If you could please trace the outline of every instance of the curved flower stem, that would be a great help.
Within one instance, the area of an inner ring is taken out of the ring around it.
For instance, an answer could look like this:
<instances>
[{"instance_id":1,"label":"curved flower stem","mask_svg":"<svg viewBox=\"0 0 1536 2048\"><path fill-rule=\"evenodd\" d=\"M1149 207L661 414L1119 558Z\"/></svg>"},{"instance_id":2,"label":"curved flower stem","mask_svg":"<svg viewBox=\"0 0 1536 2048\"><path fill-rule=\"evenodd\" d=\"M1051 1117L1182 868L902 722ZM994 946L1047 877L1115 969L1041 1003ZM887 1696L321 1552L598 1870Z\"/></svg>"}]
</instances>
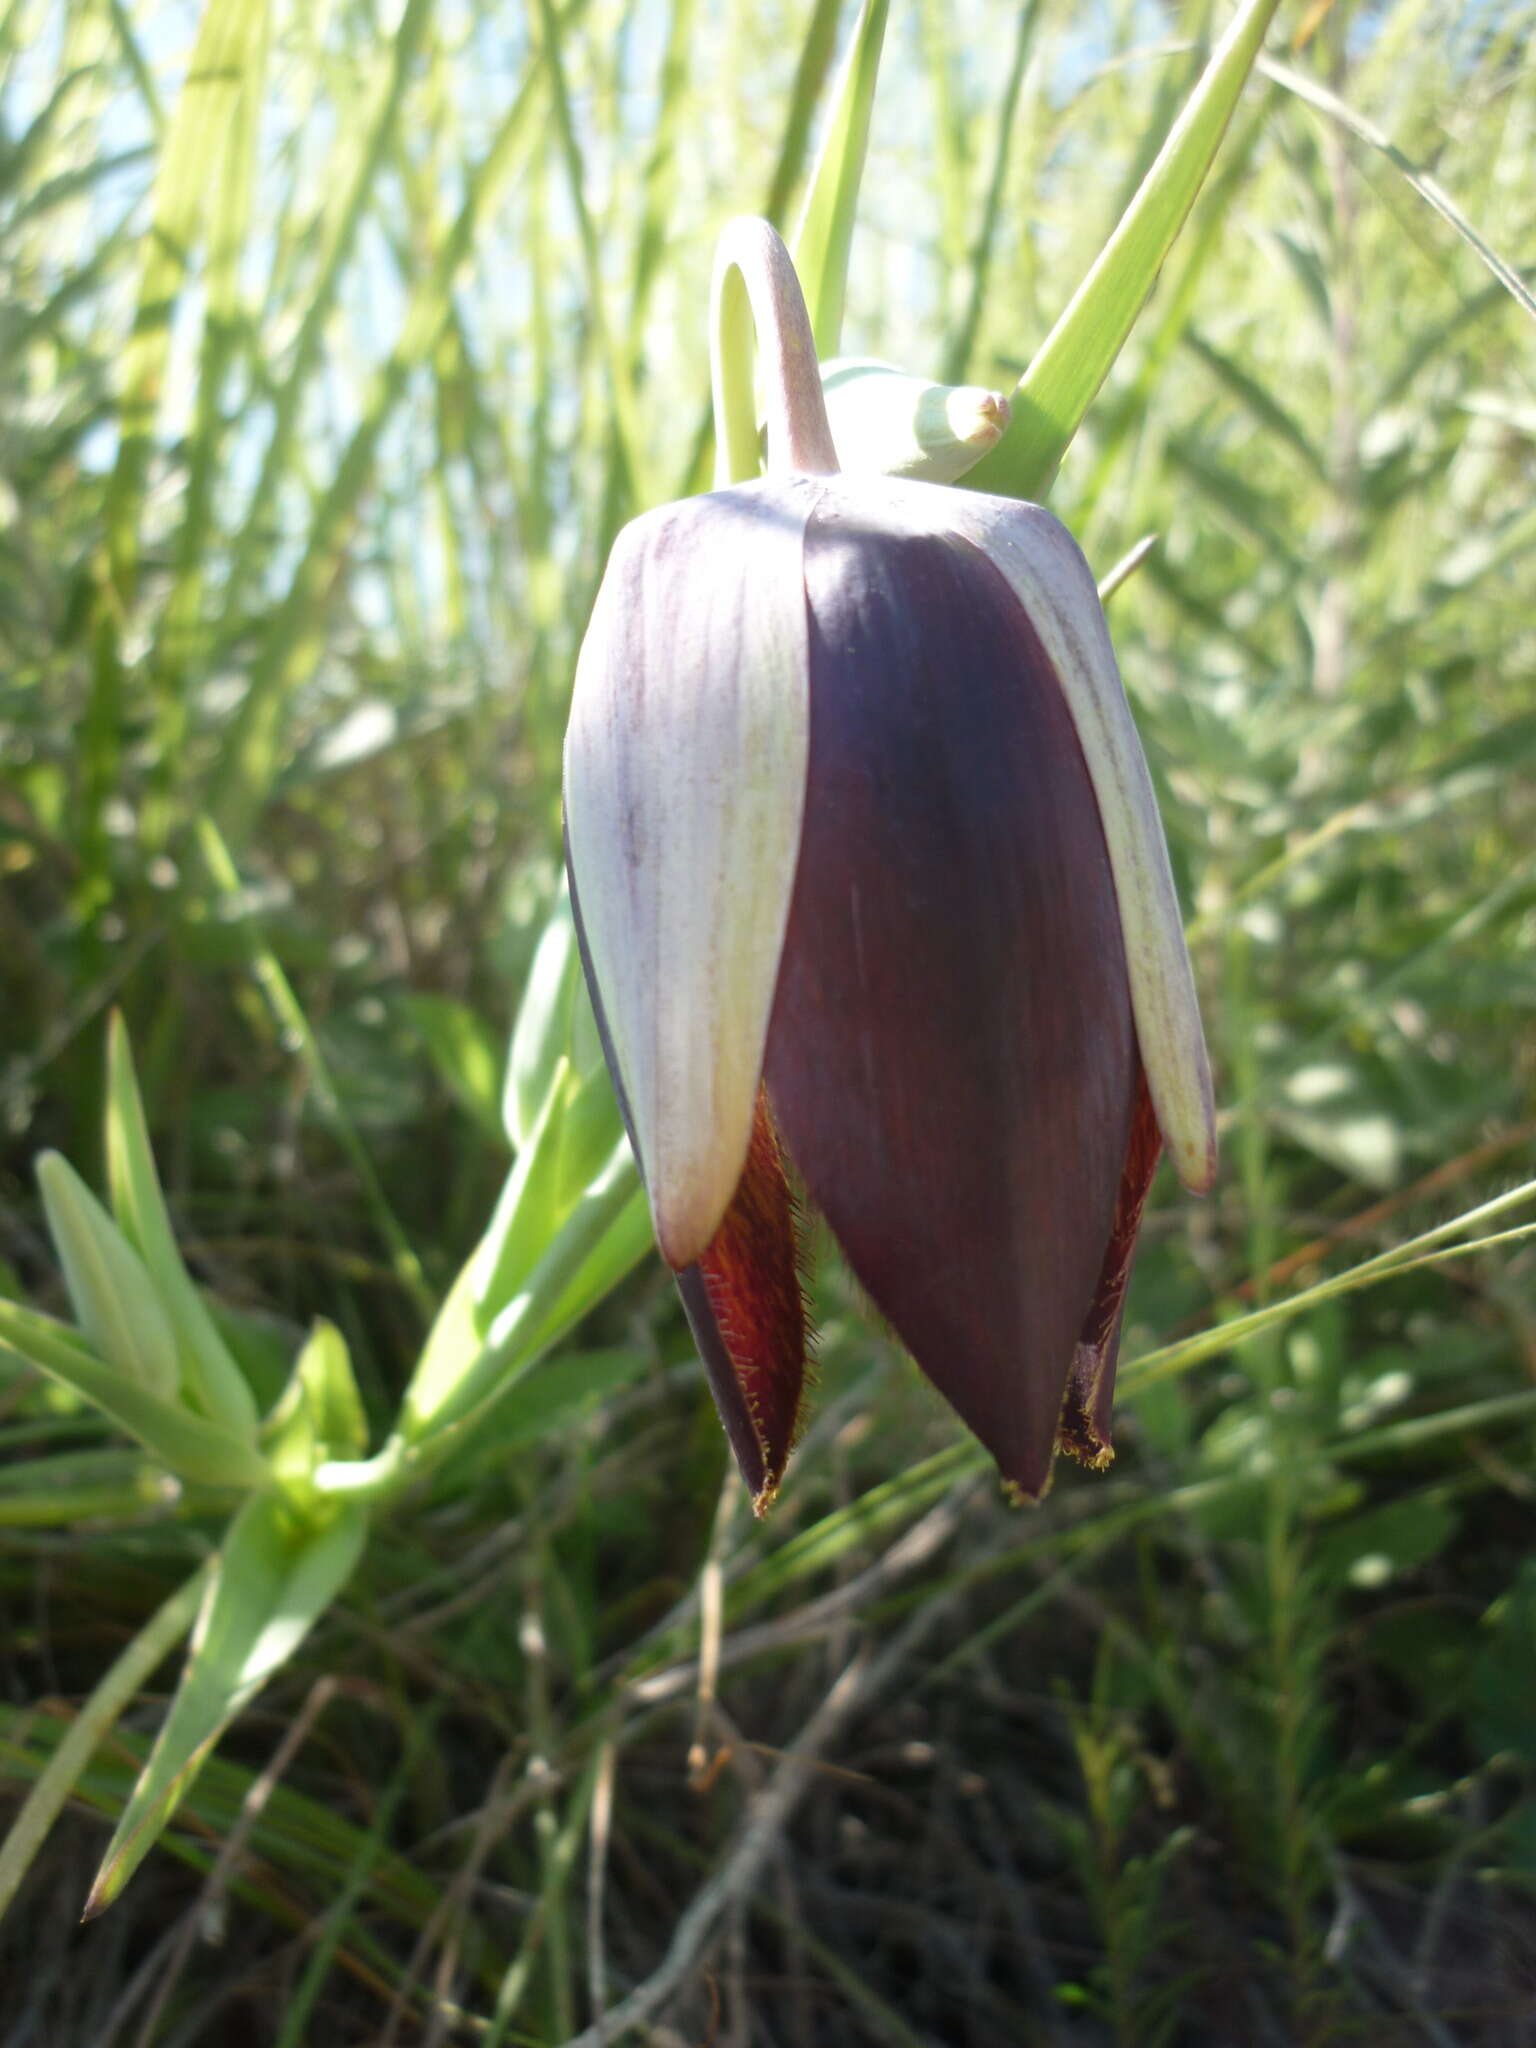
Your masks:
<instances>
[{"instance_id":1,"label":"curved flower stem","mask_svg":"<svg viewBox=\"0 0 1536 2048\"><path fill-rule=\"evenodd\" d=\"M834 473L839 467L823 399L817 355L800 283L784 243L766 220L743 216L726 225L717 246L711 302L711 368L717 453L716 488L754 478L759 470L757 414L752 384L752 334L754 327L763 358L768 430L768 468L775 472Z\"/></svg>"}]
</instances>

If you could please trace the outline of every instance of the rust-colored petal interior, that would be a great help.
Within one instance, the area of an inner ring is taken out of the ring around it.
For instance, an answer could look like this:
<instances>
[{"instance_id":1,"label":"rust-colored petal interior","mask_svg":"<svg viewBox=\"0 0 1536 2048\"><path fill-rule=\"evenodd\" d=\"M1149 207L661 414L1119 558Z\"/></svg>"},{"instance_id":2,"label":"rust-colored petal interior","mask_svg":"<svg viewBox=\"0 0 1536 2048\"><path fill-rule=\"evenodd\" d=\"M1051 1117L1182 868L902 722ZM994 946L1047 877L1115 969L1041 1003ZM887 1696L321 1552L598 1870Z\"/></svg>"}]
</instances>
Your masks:
<instances>
[{"instance_id":1,"label":"rust-colored petal interior","mask_svg":"<svg viewBox=\"0 0 1536 2048\"><path fill-rule=\"evenodd\" d=\"M677 1274L678 1284L730 1444L760 1515L772 1503L796 1437L806 1374L806 1316L798 1264L794 1201L765 1095L760 1092L747 1164L727 1214L699 1262Z\"/></svg>"},{"instance_id":2,"label":"rust-colored petal interior","mask_svg":"<svg viewBox=\"0 0 1536 2048\"><path fill-rule=\"evenodd\" d=\"M1137 1102L1110 1236L1095 1296L1077 1343L1059 1424L1058 1447L1093 1469L1104 1469L1113 1457L1111 1426L1114 1381L1123 1313L1143 1211L1163 1146L1144 1072L1139 1072Z\"/></svg>"}]
</instances>

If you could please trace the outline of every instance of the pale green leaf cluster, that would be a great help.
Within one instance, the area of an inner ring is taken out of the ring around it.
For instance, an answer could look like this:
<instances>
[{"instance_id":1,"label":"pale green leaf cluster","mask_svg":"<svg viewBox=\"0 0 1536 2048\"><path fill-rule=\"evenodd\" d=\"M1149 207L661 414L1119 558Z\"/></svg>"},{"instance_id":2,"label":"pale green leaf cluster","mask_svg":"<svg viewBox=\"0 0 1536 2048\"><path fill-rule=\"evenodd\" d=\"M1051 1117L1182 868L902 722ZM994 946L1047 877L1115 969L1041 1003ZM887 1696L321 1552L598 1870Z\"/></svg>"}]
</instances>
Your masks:
<instances>
[{"instance_id":1,"label":"pale green leaf cluster","mask_svg":"<svg viewBox=\"0 0 1536 2048\"><path fill-rule=\"evenodd\" d=\"M442 1306L401 1407L400 1440L413 1450L445 1431L457 1432L488 1403L506 1392L639 1262L651 1246L650 1220L640 1179L603 1061L595 1020L583 985L577 941L568 901L562 895L540 939L512 1036L502 1114L517 1155L487 1230Z\"/></svg>"},{"instance_id":2,"label":"pale green leaf cluster","mask_svg":"<svg viewBox=\"0 0 1536 2048\"><path fill-rule=\"evenodd\" d=\"M518 1157L485 1239L444 1301L392 1438L369 1460L369 1423L345 1338L329 1321L317 1323L295 1359L284 1393L262 1422L249 1384L179 1253L152 1154L126 1030L116 1017L110 1032L105 1146L115 1214L110 1216L61 1157L45 1154L37 1171L78 1330L11 1300L0 1299L0 1349L96 1408L185 1484L246 1493L203 1583L192 1647L171 1709L110 1845L86 1911L109 1905L155 1841L225 1727L293 1652L342 1590L363 1551L372 1502L458 1441L462 1424L500 1397L639 1261L650 1243L649 1219L586 999L569 905L560 901L541 940L507 1061L506 1124ZM91 1748L83 1736L63 1752L0 1855L0 1893L14 1888ZM531 1384L514 1426L537 1437L588 1394L594 1378L575 1362ZM182 1597L151 1625L124 1670L139 1675L191 1617ZM617 1385L635 1369L630 1353L594 1365L596 1384ZM98 1738L124 1693L111 1679L89 1724Z\"/></svg>"},{"instance_id":3,"label":"pale green leaf cluster","mask_svg":"<svg viewBox=\"0 0 1536 2048\"><path fill-rule=\"evenodd\" d=\"M194 1627L189 1655L174 1702L113 1836L86 1907L87 1918L111 1904L165 1826L187 1786L225 1727L293 1652L343 1588L361 1555L367 1532L367 1509L359 1503L340 1503L318 1522L297 1517L279 1491L253 1494L232 1522L213 1566Z\"/></svg>"},{"instance_id":4,"label":"pale green leaf cluster","mask_svg":"<svg viewBox=\"0 0 1536 2048\"><path fill-rule=\"evenodd\" d=\"M110 1034L104 1140L114 1213L109 1214L64 1158L43 1154L37 1167L40 1190L79 1333L15 1302L0 1300L0 1345L108 1414L181 1479L211 1486L261 1486L270 1474L258 1444L256 1400L184 1264L175 1241L156 1170L125 1029L115 1017Z\"/></svg>"}]
</instances>

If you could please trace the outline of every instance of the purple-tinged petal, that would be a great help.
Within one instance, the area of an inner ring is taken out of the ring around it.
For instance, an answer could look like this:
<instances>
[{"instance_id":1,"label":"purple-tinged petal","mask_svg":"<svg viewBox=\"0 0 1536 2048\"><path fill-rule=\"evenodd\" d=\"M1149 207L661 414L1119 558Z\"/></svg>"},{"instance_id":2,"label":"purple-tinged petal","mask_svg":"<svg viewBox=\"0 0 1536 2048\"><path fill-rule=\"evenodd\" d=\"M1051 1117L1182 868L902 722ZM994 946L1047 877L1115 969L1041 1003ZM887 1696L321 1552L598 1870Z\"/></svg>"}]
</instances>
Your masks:
<instances>
[{"instance_id":1,"label":"purple-tinged petal","mask_svg":"<svg viewBox=\"0 0 1536 2048\"><path fill-rule=\"evenodd\" d=\"M1104 1469L1113 1458L1111 1425L1114 1382L1125 1298L1131 1274L1142 1215L1163 1144L1145 1074L1139 1076L1136 1107L1110 1235L1095 1295L1075 1350L1059 1427L1059 1447L1093 1469Z\"/></svg>"},{"instance_id":2,"label":"purple-tinged petal","mask_svg":"<svg viewBox=\"0 0 1536 2048\"><path fill-rule=\"evenodd\" d=\"M974 541L1006 577L1034 625L1066 696L1096 793L1119 903L1138 1039L1161 1129L1178 1176L1192 1192L1206 1192L1216 1179L1217 1151L1212 1083L1189 958L1155 793L1121 681L1092 573L1068 530L1044 508L975 492L947 493L942 507L910 485L902 502L909 519L937 518Z\"/></svg>"},{"instance_id":3,"label":"purple-tinged petal","mask_svg":"<svg viewBox=\"0 0 1536 2048\"><path fill-rule=\"evenodd\" d=\"M699 1261L675 1276L731 1448L760 1516L772 1504L797 1435L806 1374L807 1333L798 1261L794 1203L765 1095L760 1096L746 1166L724 1219Z\"/></svg>"},{"instance_id":4,"label":"purple-tinged petal","mask_svg":"<svg viewBox=\"0 0 1536 2048\"><path fill-rule=\"evenodd\" d=\"M1118 906L1096 802L1071 715L1041 643L1003 575L966 540L910 530L900 495L833 484L825 489L805 535L811 684L810 754L801 853L767 1047L765 1079L786 1148L874 1304L1020 1491L1037 1496L1048 1478L1071 1362L1099 1280L1131 1132L1138 1067Z\"/></svg>"},{"instance_id":5,"label":"purple-tinged petal","mask_svg":"<svg viewBox=\"0 0 1536 2048\"><path fill-rule=\"evenodd\" d=\"M751 1137L767 1025L798 848L807 751L806 627L800 563L810 487L793 481L744 485L667 507L631 523L616 541L580 655L566 746L565 803L571 874L579 889L590 966L601 1000L663 1254L678 1268L695 1260L716 1232L741 1175Z\"/></svg>"}]
</instances>

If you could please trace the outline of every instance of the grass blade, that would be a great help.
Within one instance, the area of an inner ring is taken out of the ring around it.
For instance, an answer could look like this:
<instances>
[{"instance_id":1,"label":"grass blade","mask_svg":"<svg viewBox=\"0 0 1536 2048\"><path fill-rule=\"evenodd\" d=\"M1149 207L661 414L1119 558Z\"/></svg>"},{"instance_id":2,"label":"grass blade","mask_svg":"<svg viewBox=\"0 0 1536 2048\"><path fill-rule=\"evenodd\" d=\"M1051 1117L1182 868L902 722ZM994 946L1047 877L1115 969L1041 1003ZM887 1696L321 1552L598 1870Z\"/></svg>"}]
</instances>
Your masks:
<instances>
[{"instance_id":1,"label":"grass blade","mask_svg":"<svg viewBox=\"0 0 1536 2048\"><path fill-rule=\"evenodd\" d=\"M1346 131L1386 157L1423 201L1465 240L1499 284L1517 301L1526 313L1536 320L1536 298L1515 268L1497 253L1482 237L1438 181L1412 163L1381 129L1319 82L1285 64L1261 57L1257 67L1276 84L1341 125Z\"/></svg>"},{"instance_id":2,"label":"grass blade","mask_svg":"<svg viewBox=\"0 0 1536 2048\"><path fill-rule=\"evenodd\" d=\"M21 1362L43 1372L103 1412L163 1464L180 1475L212 1486L249 1487L262 1485L269 1476L265 1460L249 1442L136 1384L115 1368L102 1362L67 1326L13 1302L0 1299L0 1355L8 1350Z\"/></svg>"},{"instance_id":3,"label":"grass blade","mask_svg":"<svg viewBox=\"0 0 1536 2048\"><path fill-rule=\"evenodd\" d=\"M104 551L95 573L95 620L91 691L82 734L80 818L81 872L76 899L85 913L100 905L110 892L106 807L118 783L122 743L124 674L119 644L122 625L137 593L140 529L151 454L170 348L173 319L218 181L210 178L210 162L227 169L229 154L223 140L233 127L250 80L253 55L266 41L267 0L207 0L188 71L166 135L158 169L133 326L121 361L118 450L103 509Z\"/></svg>"},{"instance_id":4,"label":"grass blade","mask_svg":"<svg viewBox=\"0 0 1536 2048\"><path fill-rule=\"evenodd\" d=\"M301 556L252 665L247 692L231 725L209 793L208 807L237 853L260 813L275 773L283 707L299 679L309 673L317 650L325 597L342 561L385 432L415 373L430 359L451 316L453 290L474 249L489 210L533 149L546 86L546 66L535 57L484 155L467 176L462 204L430 267L417 279L391 353L371 382L357 424L315 512ZM561 20L563 28L580 16L586 0L570 0Z\"/></svg>"},{"instance_id":5,"label":"grass blade","mask_svg":"<svg viewBox=\"0 0 1536 2048\"><path fill-rule=\"evenodd\" d=\"M888 13L888 0L864 0L829 122L791 248L808 308L818 353L824 360L837 354L842 323L850 249Z\"/></svg>"},{"instance_id":6,"label":"grass blade","mask_svg":"<svg viewBox=\"0 0 1536 2048\"><path fill-rule=\"evenodd\" d=\"M383 1190L371 1157L349 1113L309 1019L277 957L252 919L242 914L241 921L250 954L252 970L280 1030L298 1047L317 1099L353 1165L381 1236L390 1250L393 1268L402 1285L424 1311L430 1311L434 1301L419 1261ZM202 819L200 841L205 864L216 886L233 903L240 902L242 881L228 848L211 819Z\"/></svg>"},{"instance_id":7,"label":"grass blade","mask_svg":"<svg viewBox=\"0 0 1536 2048\"><path fill-rule=\"evenodd\" d=\"M109 1185L117 1223L148 1269L161 1305L176 1333L184 1377L205 1414L240 1433L254 1432L258 1416L250 1386L224 1342L181 1258L156 1168L126 1030L120 1014L114 1013L109 1029L106 1147Z\"/></svg>"},{"instance_id":8,"label":"grass blade","mask_svg":"<svg viewBox=\"0 0 1536 2048\"><path fill-rule=\"evenodd\" d=\"M1002 206L1008 161L1018 104L1040 10L1040 0L1028 0L1019 17L1012 60L999 107L993 160L981 222L969 260L971 280L967 308L947 351L944 373L945 382L957 385L964 380L980 324ZM959 257L958 246L948 251L952 259Z\"/></svg>"},{"instance_id":9,"label":"grass blade","mask_svg":"<svg viewBox=\"0 0 1536 2048\"><path fill-rule=\"evenodd\" d=\"M192 1624L203 1597L211 1565L203 1565L163 1604L120 1654L74 1716L69 1727L20 1808L0 1850L0 1918L5 1913L32 1862L94 1752L126 1708Z\"/></svg>"}]
</instances>

